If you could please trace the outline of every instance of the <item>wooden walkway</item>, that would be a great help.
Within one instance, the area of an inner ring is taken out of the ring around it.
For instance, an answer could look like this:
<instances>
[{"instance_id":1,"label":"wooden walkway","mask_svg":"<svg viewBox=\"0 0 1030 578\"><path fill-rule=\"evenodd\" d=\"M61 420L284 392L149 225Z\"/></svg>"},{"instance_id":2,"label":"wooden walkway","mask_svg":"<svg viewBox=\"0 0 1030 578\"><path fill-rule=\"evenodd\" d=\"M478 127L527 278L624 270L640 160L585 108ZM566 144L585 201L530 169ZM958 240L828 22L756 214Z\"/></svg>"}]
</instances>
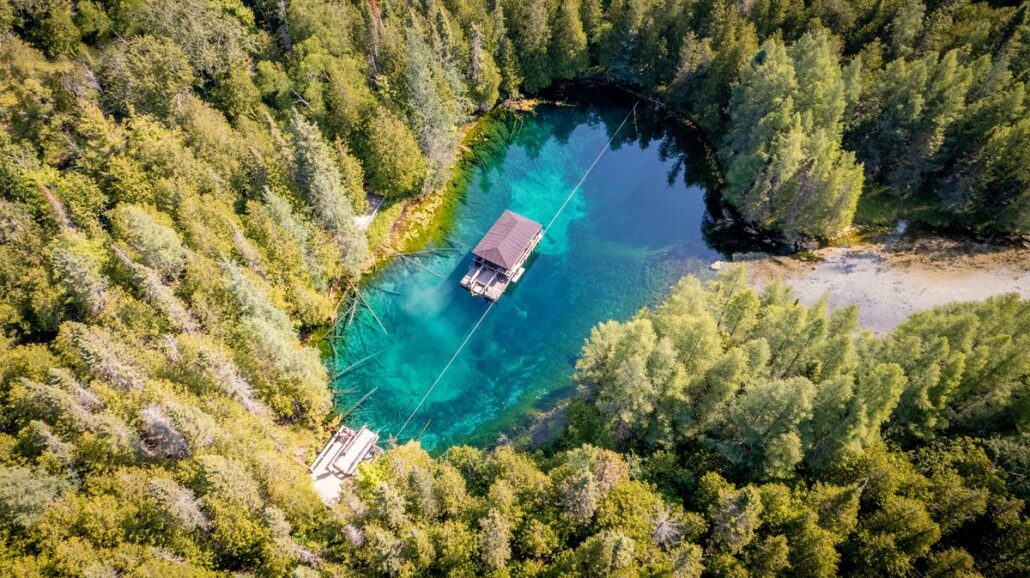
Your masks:
<instances>
[{"instance_id":1,"label":"wooden walkway","mask_svg":"<svg viewBox=\"0 0 1030 578\"><path fill-rule=\"evenodd\" d=\"M355 474L358 466L362 463L372 459L382 451L376 444L379 436L364 426L356 431L343 424L335 433L308 469L315 489L324 503L331 504L338 502L340 490L345 479Z\"/></svg>"}]
</instances>

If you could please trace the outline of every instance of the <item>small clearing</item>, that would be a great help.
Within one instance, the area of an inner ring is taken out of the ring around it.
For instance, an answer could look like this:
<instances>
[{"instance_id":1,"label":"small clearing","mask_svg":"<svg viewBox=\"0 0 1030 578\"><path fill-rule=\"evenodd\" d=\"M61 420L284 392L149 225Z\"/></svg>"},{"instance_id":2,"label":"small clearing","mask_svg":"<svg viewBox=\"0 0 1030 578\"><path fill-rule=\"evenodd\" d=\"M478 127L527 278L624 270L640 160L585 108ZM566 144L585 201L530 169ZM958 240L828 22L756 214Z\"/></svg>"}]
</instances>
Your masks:
<instances>
[{"instance_id":1,"label":"small clearing","mask_svg":"<svg viewBox=\"0 0 1030 578\"><path fill-rule=\"evenodd\" d=\"M1030 248L1003 247L931 237L885 244L861 244L848 247L829 247L814 252L816 259L808 261L790 257L767 257L747 261L748 273L753 282L760 287L776 280L789 284L804 303L813 303L826 293L831 308L854 304L858 306L860 325L878 334L889 332L912 313L957 301L972 301L1012 292L1020 293L1023 298L1030 298Z\"/></svg>"},{"instance_id":2,"label":"small clearing","mask_svg":"<svg viewBox=\"0 0 1030 578\"><path fill-rule=\"evenodd\" d=\"M367 193L366 196L368 208L365 213L354 217L354 221L357 227L362 231L366 231L385 200L384 196L378 195L371 193Z\"/></svg>"}]
</instances>

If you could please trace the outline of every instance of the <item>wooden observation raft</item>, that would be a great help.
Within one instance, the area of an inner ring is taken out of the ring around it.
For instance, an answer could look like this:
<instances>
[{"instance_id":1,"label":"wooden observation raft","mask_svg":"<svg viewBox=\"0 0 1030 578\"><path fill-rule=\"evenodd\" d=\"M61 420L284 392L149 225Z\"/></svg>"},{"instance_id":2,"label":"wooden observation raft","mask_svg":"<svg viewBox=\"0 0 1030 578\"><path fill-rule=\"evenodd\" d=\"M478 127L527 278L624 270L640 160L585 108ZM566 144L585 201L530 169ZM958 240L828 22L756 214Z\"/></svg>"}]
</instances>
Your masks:
<instances>
[{"instance_id":1,"label":"wooden observation raft","mask_svg":"<svg viewBox=\"0 0 1030 578\"><path fill-rule=\"evenodd\" d=\"M481 296L490 301L497 301L511 283L517 282L525 271L524 264L542 238L542 228L540 224L506 209L472 251L473 259L471 266L461 281L461 286L469 290L473 296Z\"/></svg>"}]
</instances>

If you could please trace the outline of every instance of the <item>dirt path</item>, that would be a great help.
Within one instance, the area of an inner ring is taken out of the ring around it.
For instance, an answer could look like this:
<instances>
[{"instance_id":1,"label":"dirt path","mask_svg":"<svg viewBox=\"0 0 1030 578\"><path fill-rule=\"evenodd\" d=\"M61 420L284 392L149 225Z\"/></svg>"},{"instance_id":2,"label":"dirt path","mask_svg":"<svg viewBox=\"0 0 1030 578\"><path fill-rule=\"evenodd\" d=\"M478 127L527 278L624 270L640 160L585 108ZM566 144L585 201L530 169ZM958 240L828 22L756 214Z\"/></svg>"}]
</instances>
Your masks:
<instances>
[{"instance_id":1,"label":"dirt path","mask_svg":"<svg viewBox=\"0 0 1030 578\"><path fill-rule=\"evenodd\" d=\"M372 221L378 212L385 200L384 196L378 195L371 193L367 193L366 196L368 208L362 215L357 215L353 217L356 226L362 231L366 231L369 227Z\"/></svg>"},{"instance_id":2,"label":"dirt path","mask_svg":"<svg viewBox=\"0 0 1030 578\"><path fill-rule=\"evenodd\" d=\"M812 303L827 293L831 308L851 304L859 305L860 325L877 333L887 332L912 313L952 302L978 300L1005 293L1016 292L1030 299L1030 248L1002 248L934 238L923 239L886 244L872 244L826 248L815 252L819 262L806 262L795 258L767 257L747 262L750 277L759 287L778 279L790 285L803 302Z\"/></svg>"}]
</instances>

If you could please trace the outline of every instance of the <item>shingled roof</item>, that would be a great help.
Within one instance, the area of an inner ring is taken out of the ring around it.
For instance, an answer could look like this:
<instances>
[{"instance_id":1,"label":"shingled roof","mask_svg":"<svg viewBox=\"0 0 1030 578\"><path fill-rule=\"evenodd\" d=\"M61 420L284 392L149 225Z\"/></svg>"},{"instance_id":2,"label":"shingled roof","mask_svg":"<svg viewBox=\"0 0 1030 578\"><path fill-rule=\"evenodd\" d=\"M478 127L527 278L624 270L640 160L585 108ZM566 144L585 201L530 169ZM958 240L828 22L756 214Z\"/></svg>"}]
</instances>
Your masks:
<instances>
[{"instance_id":1,"label":"shingled roof","mask_svg":"<svg viewBox=\"0 0 1030 578\"><path fill-rule=\"evenodd\" d=\"M473 250L473 254L489 262L506 269L510 269L515 266L522 255L531 245L535 237L541 230L542 225L506 209Z\"/></svg>"}]
</instances>

